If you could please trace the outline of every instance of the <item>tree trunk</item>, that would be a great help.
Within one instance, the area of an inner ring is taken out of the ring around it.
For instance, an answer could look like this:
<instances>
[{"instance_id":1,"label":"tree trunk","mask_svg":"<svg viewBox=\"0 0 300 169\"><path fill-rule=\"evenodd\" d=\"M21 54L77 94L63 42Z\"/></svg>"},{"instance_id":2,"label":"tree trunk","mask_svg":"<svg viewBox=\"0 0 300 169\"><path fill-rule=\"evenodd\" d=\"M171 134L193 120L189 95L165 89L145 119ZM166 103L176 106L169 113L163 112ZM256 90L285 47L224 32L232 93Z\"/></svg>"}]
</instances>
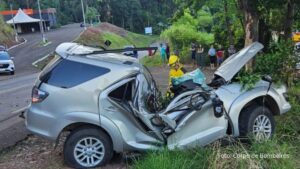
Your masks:
<instances>
[{"instance_id":1,"label":"tree trunk","mask_svg":"<svg viewBox=\"0 0 300 169\"><path fill-rule=\"evenodd\" d=\"M271 41L272 35L272 33L267 23L269 22L264 19L260 19L259 22L259 37L258 41L263 44L264 44L265 48L264 46L264 51L265 53L268 49Z\"/></svg>"},{"instance_id":2,"label":"tree trunk","mask_svg":"<svg viewBox=\"0 0 300 169\"><path fill-rule=\"evenodd\" d=\"M247 46L253 43L254 42L258 41L259 33L258 35L258 30L259 16L256 7L251 0L240 0L239 2L240 7L244 14L245 20L245 44L243 45ZM249 61L246 66L246 70L252 70L253 65L254 63L253 59Z\"/></svg>"},{"instance_id":3,"label":"tree trunk","mask_svg":"<svg viewBox=\"0 0 300 169\"><path fill-rule=\"evenodd\" d=\"M234 45L234 39L233 34L230 23L228 15L228 5L227 0L224 0L224 6L225 20L227 28L229 41L229 45Z\"/></svg>"},{"instance_id":4,"label":"tree trunk","mask_svg":"<svg viewBox=\"0 0 300 169\"><path fill-rule=\"evenodd\" d=\"M284 23L284 39L287 40L291 38L292 32L293 19L294 15L294 1L292 0L287 0L287 8L286 19Z\"/></svg>"}]
</instances>

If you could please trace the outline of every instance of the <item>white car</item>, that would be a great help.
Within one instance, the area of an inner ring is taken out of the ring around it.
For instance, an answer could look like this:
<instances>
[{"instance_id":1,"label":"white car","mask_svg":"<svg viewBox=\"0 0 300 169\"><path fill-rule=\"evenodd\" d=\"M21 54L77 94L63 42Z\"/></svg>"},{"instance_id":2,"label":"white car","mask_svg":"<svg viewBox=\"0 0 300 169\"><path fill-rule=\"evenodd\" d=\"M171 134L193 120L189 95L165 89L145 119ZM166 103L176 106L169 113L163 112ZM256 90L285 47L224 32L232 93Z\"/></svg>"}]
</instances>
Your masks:
<instances>
[{"instance_id":1,"label":"white car","mask_svg":"<svg viewBox=\"0 0 300 169\"><path fill-rule=\"evenodd\" d=\"M15 71L15 65L14 67L13 57L9 57L11 56L6 52L4 51L0 51L0 73L11 73L9 74L14 75Z\"/></svg>"}]
</instances>

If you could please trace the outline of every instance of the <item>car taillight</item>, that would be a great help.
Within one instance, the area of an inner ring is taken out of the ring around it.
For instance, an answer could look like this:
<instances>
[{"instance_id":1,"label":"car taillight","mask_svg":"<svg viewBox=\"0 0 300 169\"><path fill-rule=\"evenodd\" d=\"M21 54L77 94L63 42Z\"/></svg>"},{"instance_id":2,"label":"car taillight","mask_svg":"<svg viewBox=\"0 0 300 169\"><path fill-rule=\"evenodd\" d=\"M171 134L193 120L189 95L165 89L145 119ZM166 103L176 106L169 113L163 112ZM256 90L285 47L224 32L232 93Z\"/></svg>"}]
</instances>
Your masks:
<instances>
[{"instance_id":1,"label":"car taillight","mask_svg":"<svg viewBox=\"0 0 300 169\"><path fill-rule=\"evenodd\" d=\"M49 94L46 92L39 89L35 86L34 86L32 90L32 103L38 103L43 101Z\"/></svg>"}]
</instances>

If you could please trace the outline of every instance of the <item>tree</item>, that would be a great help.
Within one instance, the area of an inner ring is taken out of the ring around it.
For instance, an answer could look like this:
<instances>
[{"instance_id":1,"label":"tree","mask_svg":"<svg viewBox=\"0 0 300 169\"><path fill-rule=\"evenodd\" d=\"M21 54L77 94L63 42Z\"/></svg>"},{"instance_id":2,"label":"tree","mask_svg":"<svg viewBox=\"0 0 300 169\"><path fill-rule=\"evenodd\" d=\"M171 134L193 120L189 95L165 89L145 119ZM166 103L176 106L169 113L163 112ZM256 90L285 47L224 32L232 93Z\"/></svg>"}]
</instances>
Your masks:
<instances>
[{"instance_id":1,"label":"tree","mask_svg":"<svg viewBox=\"0 0 300 169\"><path fill-rule=\"evenodd\" d=\"M98 13L96 8L92 7L88 7L86 11L86 17L88 21L89 19L90 23L91 25L93 22L93 20L95 20Z\"/></svg>"}]
</instances>

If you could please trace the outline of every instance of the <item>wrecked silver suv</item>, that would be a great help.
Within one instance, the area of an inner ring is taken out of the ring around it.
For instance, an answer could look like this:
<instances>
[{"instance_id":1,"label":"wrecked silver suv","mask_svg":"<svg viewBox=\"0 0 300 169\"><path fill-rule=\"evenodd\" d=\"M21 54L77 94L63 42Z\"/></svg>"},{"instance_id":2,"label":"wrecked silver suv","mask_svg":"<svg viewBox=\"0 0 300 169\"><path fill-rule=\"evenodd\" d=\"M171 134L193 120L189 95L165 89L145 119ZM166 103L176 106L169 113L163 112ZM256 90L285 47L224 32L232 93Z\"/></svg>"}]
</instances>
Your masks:
<instances>
[{"instance_id":1,"label":"wrecked silver suv","mask_svg":"<svg viewBox=\"0 0 300 169\"><path fill-rule=\"evenodd\" d=\"M192 86L181 83L181 89L166 107L161 107L158 90L150 72L135 59L114 53L97 54L98 49L82 46L75 43L64 43L57 47L55 57L40 74L32 91L32 104L25 114L27 127L31 132L52 140L58 140L61 133L65 131L71 132L64 144L64 158L67 165L76 168L101 166L107 163L111 158L114 152L142 151L152 149L161 149L166 146L170 149L178 148L182 149L206 145L229 134L237 137L252 134L256 139L270 138L274 132L275 125L273 116L282 114L288 111L291 107L287 101L286 88L283 86L279 88L271 85L271 77L266 77L257 83L255 88L247 91L243 90L240 84L231 81L241 68L263 48L262 44L254 43L228 58L215 73L215 77L210 86L196 85Z\"/></svg>"}]
</instances>

